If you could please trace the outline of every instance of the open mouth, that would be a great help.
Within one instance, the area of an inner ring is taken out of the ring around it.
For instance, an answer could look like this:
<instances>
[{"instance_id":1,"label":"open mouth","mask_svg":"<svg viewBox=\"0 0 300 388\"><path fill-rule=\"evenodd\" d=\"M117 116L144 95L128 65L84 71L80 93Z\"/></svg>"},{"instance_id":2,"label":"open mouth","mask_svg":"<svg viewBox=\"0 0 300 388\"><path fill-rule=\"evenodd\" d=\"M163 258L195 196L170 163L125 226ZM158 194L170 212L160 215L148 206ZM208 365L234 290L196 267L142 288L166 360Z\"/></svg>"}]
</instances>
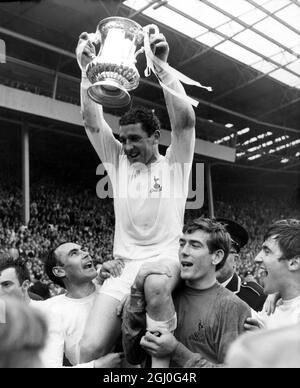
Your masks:
<instances>
[{"instance_id":1,"label":"open mouth","mask_svg":"<svg viewBox=\"0 0 300 388\"><path fill-rule=\"evenodd\" d=\"M193 266L193 263L185 261L181 261L181 265L183 268L187 268Z\"/></svg>"},{"instance_id":2,"label":"open mouth","mask_svg":"<svg viewBox=\"0 0 300 388\"><path fill-rule=\"evenodd\" d=\"M266 278L268 276L268 272L265 267L261 267L263 266L259 267L258 272L258 276L261 278Z\"/></svg>"},{"instance_id":3,"label":"open mouth","mask_svg":"<svg viewBox=\"0 0 300 388\"><path fill-rule=\"evenodd\" d=\"M83 266L83 269L90 269L94 268L93 262L91 261L86 262Z\"/></svg>"},{"instance_id":4,"label":"open mouth","mask_svg":"<svg viewBox=\"0 0 300 388\"><path fill-rule=\"evenodd\" d=\"M131 159L135 159L140 155L139 152L133 152L129 154L129 156Z\"/></svg>"}]
</instances>

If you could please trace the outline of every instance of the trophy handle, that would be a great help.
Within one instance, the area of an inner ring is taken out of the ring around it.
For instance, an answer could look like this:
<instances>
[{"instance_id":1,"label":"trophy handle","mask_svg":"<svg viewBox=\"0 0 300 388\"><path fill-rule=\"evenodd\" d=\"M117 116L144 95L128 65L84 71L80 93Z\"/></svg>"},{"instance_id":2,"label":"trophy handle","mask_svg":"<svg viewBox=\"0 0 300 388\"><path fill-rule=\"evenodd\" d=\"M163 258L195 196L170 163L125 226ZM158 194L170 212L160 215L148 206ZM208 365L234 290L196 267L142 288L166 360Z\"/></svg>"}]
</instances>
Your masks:
<instances>
[{"instance_id":1,"label":"trophy handle","mask_svg":"<svg viewBox=\"0 0 300 388\"><path fill-rule=\"evenodd\" d=\"M148 36L148 40L151 34L155 34L156 35L160 33L159 30L158 26L154 24L150 24L148 25L144 27L143 26L144 34L145 34L149 35ZM152 30L155 32L150 32ZM155 52L152 53L155 55Z\"/></svg>"},{"instance_id":2,"label":"trophy handle","mask_svg":"<svg viewBox=\"0 0 300 388\"><path fill-rule=\"evenodd\" d=\"M154 30L154 34L159 34L159 28L155 24L152 24L148 25L143 28L144 34L144 35L147 34L150 36L150 31L153 30ZM136 59L138 55L145 52L145 48L143 47L141 47L135 54L135 59Z\"/></svg>"},{"instance_id":3,"label":"trophy handle","mask_svg":"<svg viewBox=\"0 0 300 388\"><path fill-rule=\"evenodd\" d=\"M150 34L151 29L154 30L154 34L159 34L159 29L157 25L153 24L150 24L146 26L142 29L146 32L144 33L148 33L149 36Z\"/></svg>"}]
</instances>

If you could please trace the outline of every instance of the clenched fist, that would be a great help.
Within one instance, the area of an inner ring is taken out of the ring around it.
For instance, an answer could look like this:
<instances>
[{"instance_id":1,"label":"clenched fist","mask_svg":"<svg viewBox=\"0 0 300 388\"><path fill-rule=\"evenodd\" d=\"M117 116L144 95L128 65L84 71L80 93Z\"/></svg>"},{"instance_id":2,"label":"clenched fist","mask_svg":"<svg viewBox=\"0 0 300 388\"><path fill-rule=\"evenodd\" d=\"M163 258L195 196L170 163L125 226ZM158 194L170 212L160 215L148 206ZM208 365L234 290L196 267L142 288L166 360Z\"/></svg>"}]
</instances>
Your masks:
<instances>
[{"instance_id":1,"label":"clenched fist","mask_svg":"<svg viewBox=\"0 0 300 388\"><path fill-rule=\"evenodd\" d=\"M151 49L154 55L164 62L167 62L168 57L169 53L169 46L164 35L161 33L153 33L155 34L150 34L149 39Z\"/></svg>"}]
</instances>

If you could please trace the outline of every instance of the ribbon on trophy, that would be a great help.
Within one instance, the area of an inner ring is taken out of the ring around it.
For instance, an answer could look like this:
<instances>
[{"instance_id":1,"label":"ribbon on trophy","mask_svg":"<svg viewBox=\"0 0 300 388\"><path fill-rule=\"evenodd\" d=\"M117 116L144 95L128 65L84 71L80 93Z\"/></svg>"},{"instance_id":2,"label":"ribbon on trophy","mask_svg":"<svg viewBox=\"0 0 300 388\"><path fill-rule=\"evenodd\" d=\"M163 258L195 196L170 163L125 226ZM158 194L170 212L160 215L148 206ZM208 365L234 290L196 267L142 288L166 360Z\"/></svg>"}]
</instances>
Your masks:
<instances>
[{"instance_id":1,"label":"ribbon on trophy","mask_svg":"<svg viewBox=\"0 0 300 388\"><path fill-rule=\"evenodd\" d=\"M186 76L158 58L154 55L151 49L150 45L149 34L149 30L152 29L157 32L158 30L156 25L148 25L143 28L145 33L144 36L144 48L147 64L147 66L144 73L145 77L149 77L152 71L157 78L161 87L177 97L188 102L192 105L197 107L200 102L195 99L184 94L182 94L168 87L160 78L159 73L162 71L188 85L191 85L203 88L209 91L213 91L211 87L204 86L198 82ZM160 72L155 69L155 65L162 69Z\"/></svg>"}]
</instances>

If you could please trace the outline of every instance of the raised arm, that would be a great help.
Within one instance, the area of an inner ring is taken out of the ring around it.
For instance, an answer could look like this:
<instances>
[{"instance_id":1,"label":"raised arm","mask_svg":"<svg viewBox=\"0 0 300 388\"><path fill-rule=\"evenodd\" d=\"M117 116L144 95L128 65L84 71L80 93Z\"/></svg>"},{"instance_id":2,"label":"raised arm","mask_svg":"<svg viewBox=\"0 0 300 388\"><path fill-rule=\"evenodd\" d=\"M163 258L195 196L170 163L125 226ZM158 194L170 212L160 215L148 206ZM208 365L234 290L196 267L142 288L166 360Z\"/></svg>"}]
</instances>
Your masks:
<instances>
[{"instance_id":1,"label":"raised arm","mask_svg":"<svg viewBox=\"0 0 300 388\"><path fill-rule=\"evenodd\" d=\"M193 154L194 150L195 136L195 129L196 121L194 109L190 103L172 94L164 88L163 91L167 108L171 125L172 133L172 146L177 140L179 143L178 145L184 156L185 153ZM157 35L154 34L150 36L151 48L157 58L166 63L167 63L169 52L169 46L165 38L161 33ZM157 65L155 65L160 79L167 87L183 95L186 95L184 88L180 81L173 76L169 74Z\"/></svg>"},{"instance_id":2,"label":"raised arm","mask_svg":"<svg viewBox=\"0 0 300 388\"><path fill-rule=\"evenodd\" d=\"M79 41L76 50L77 61L82 71L81 92L81 111L83 119L83 123L88 137L96 151L102 162L108 162L113 163L117 162L118 156L121 150L121 144L116 140L110 127L105 120L103 114L103 109L101 105L97 104L88 97L87 90L90 85L91 85L86 75L85 70L87 65L92 59L95 54L95 47L89 39L89 35L86 33L82 33L79 38Z\"/></svg>"}]
</instances>

